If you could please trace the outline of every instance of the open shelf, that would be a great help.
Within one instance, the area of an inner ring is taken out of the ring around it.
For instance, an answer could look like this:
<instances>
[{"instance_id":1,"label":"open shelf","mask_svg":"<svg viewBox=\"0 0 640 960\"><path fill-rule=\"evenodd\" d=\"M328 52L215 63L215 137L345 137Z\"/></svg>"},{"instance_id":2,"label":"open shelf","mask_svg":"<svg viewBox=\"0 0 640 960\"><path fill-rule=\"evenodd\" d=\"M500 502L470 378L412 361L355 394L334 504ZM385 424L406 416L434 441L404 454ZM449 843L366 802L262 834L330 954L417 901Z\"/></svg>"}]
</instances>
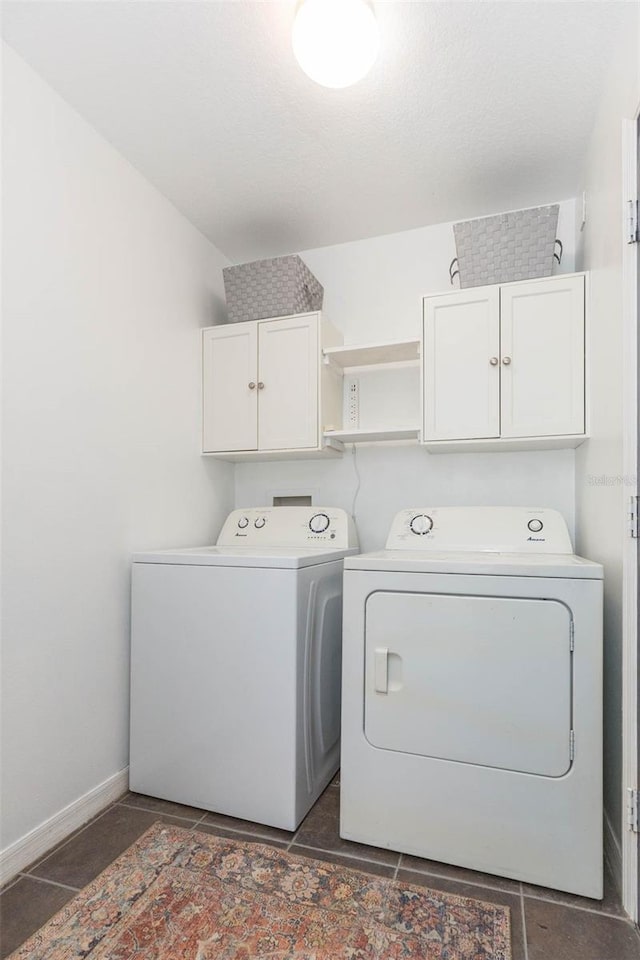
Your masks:
<instances>
[{"instance_id":1,"label":"open shelf","mask_svg":"<svg viewBox=\"0 0 640 960\"><path fill-rule=\"evenodd\" d=\"M420 427L394 427L375 429L362 429L358 428L333 431L325 431L324 436L327 441L331 439L338 440L344 443L373 442L407 440L418 440L420 435Z\"/></svg>"},{"instance_id":2,"label":"open shelf","mask_svg":"<svg viewBox=\"0 0 640 960\"><path fill-rule=\"evenodd\" d=\"M420 359L420 339L399 341L381 342L365 345L348 345L324 348L323 354L326 362L330 362L343 369L358 367L379 366L387 366L393 364L418 364Z\"/></svg>"}]
</instances>

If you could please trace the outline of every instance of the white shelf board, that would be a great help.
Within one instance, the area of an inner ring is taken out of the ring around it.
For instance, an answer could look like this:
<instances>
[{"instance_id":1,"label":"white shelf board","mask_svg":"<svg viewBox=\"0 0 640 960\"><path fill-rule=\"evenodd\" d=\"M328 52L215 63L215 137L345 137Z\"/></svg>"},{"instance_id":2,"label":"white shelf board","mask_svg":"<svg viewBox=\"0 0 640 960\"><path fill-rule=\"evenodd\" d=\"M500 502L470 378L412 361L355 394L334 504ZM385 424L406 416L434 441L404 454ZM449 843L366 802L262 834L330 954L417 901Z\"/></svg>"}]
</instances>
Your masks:
<instances>
[{"instance_id":1,"label":"white shelf board","mask_svg":"<svg viewBox=\"0 0 640 960\"><path fill-rule=\"evenodd\" d=\"M373 429L363 429L357 428L334 431L326 431L324 436L327 441L333 439L346 443L371 442L406 440L418 440L420 435L420 429L417 425L413 427L393 427Z\"/></svg>"},{"instance_id":2,"label":"white shelf board","mask_svg":"<svg viewBox=\"0 0 640 960\"><path fill-rule=\"evenodd\" d=\"M344 369L352 367L380 366L390 364L419 361L420 355L420 339L382 342L365 345L347 345L325 348L323 352L326 359Z\"/></svg>"}]
</instances>

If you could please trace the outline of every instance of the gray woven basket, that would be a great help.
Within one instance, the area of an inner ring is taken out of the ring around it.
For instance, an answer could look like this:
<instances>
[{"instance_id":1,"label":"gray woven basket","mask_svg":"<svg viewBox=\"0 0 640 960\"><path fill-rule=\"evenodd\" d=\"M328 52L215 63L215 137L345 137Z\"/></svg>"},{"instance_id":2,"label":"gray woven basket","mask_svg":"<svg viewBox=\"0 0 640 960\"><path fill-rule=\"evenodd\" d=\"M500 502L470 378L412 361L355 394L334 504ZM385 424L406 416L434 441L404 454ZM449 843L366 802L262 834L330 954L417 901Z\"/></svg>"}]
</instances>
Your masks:
<instances>
[{"instance_id":1,"label":"gray woven basket","mask_svg":"<svg viewBox=\"0 0 640 960\"><path fill-rule=\"evenodd\" d=\"M450 266L451 284L457 274L462 288L550 276L553 270L554 257L560 264L563 246L556 237L559 208L558 204L529 209L458 223L453 225L457 256ZM559 244L559 253L555 252L555 244Z\"/></svg>"},{"instance_id":2,"label":"gray woven basket","mask_svg":"<svg viewBox=\"0 0 640 960\"><path fill-rule=\"evenodd\" d=\"M290 255L276 258L261 260L224 268L223 274L229 322L239 322L316 311L322 308L324 292L323 287L298 255Z\"/></svg>"}]
</instances>

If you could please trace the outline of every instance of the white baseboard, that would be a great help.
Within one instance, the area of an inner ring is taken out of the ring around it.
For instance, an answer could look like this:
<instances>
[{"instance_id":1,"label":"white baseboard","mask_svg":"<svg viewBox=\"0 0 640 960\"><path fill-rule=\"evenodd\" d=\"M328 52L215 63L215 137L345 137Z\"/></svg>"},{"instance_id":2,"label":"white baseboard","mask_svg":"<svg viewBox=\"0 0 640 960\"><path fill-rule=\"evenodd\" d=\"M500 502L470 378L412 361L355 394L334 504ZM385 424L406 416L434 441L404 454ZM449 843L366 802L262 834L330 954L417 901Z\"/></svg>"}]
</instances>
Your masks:
<instances>
[{"instance_id":1,"label":"white baseboard","mask_svg":"<svg viewBox=\"0 0 640 960\"><path fill-rule=\"evenodd\" d=\"M604 817L604 851L605 859L608 863L612 873L617 892L621 897L622 889L622 852L620 844L612 825L611 821L607 812L605 810Z\"/></svg>"},{"instance_id":2,"label":"white baseboard","mask_svg":"<svg viewBox=\"0 0 640 960\"><path fill-rule=\"evenodd\" d=\"M80 827L124 793L128 788L128 766L107 779L0 852L0 886L4 884Z\"/></svg>"}]
</instances>

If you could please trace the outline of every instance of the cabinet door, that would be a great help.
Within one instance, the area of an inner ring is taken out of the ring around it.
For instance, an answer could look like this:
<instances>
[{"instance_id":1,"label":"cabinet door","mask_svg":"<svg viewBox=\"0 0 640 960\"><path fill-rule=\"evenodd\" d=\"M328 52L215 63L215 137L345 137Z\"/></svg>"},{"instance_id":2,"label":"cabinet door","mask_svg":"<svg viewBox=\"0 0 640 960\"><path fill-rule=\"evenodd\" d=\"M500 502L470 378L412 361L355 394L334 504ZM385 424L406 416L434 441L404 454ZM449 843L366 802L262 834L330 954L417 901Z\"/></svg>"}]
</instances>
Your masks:
<instances>
[{"instance_id":1,"label":"cabinet door","mask_svg":"<svg viewBox=\"0 0 640 960\"><path fill-rule=\"evenodd\" d=\"M444 296L425 299L424 333L424 440L492 438L499 436L499 398L500 394L499 347L499 295L497 287L485 287Z\"/></svg>"},{"instance_id":2,"label":"cabinet door","mask_svg":"<svg viewBox=\"0 0 640 960\"><path fill-rule=\"evenodd\" d=\"M584 373L584 277L557 277L547 280L501 287L501 435L505 437L528 437L583 433L585 428Z\"/></svg>"},{"instance_id":3,"label":"cabinet door","mask_svg":"<svg viewBox=\"0 0 640 960\"><path fill-rule=\"evenodd\" d=\"M315 448L318 444L318 316L312 315L258 323L259 373L258 446L260 450Z\"/></svg>"},{"instance_id":4,"label":"cabinet door","mask_svg":"<svg viewBox=\"0 0 640 960\"><path fill-rule=\"evenodd\" d=\"M257 325L253 323L244 323L236 325L231 324L204 331L203 338L203 452L219 452L241 450L253 450L257 448L257 394Z\"/></svg>"}]
</instances>

